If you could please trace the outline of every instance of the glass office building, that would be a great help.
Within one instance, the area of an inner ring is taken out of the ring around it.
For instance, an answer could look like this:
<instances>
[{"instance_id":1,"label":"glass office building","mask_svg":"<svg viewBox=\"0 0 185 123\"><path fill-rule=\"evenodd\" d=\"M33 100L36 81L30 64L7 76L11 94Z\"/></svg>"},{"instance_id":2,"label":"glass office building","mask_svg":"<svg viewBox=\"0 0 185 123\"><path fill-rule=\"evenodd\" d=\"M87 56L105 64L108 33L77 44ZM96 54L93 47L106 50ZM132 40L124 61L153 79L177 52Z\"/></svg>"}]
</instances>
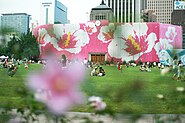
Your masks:
<instances>
[{"instance_id":1,"label":"glass office building","mask_svg":"<svg viewBox=\"0 0 185 123\"><path fill-rule=\"evenodd\" d=\"M3 27L12 28L15 32L22 33L26 33L30 30L29 29L30 15L29 15L25 13L10 13L6 14L2 14L1 19L1 27Z\"/></svg>"},{"instance_id":2,"label":"glass office building","mask_svg":"<svg viewBox=\"0 0 185 123\"><path fill-rule=\"evenodd\" d=\"M41 12L39 25L48 24L53 24L57 23L64 24L68 23L67 16L67 7L63 4L60 2L56 0L42 0L41 3L41 9L40 13Z\"/></svg>"}]
</instances>

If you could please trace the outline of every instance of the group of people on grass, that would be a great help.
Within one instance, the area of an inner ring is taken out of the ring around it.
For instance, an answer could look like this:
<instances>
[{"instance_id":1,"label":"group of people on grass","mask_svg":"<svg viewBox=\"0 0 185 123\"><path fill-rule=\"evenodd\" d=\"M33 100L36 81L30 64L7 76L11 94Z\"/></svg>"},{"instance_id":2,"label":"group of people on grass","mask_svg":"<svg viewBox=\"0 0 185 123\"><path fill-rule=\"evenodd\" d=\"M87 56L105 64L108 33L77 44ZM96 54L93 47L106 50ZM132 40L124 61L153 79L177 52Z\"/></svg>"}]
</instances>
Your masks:
<instances>
[{"instance_id":1,"label":"group of people on grass","mask_svg":"<svg viewBox=\"0 0 185 123\"><path fill-rule=\"evenodd\" d=\"M140 71L151 72L151 66L149 65L147 65L143 63L140 67L139 69Z\"/></svg>"},{"instance_id":2,"label":"group of people on grass","mask_svg":"<svg viewBox=\"0 0 185 123\"><path fill-rule=\"evenodd\" d=\"M173 74L171 78L174 79L180 80L184 79L185 81L185 68L180 59L179 61L176 55L173 60L172 68L173 72ZM1 63L3 63L2 66L6 68L8 68L8 75L12 77L16 72L20 64L24 63L25 68L28 68L28 62L26 61L22 61L16 60L18 61L12 60L13 61L6 59ZM92 71L90 73L91 76L106 76L105 71L102 66L100 66L98 65L93 67L92 64L88 64L91 62L85 58L83 62L84 65L88 67L86 68L92 68ZM154 63L147 62L140 65L139 70L142 71L150 72L152 67L157 67L161 69L165 68L164 67L160 62L158 63L154 62ZM129 64L124 65L119 62L117 64L117 69L122 71L125 65L126 67L130 66L134 66L132 67L139 65L137 64L132 65L134 64L127 65ZM166 66L169 67L171 66Z\"/></svg>"},{"instance_id":3,"label":"group of people on grass","mask_svg":"<svg viewBox=\"0 0 185 123\"><path fill-rule=\"evenodd\" d=\"M172 78L172 79L176 80L180 81L178 80L182 80L184 79L185 81L185 65L183 65L182 61L177 58L179 57L175 56L173 60L173 61L172 65L165 66L165 65L160 62L150 62L142 63L139 68L140 71L145 72L151 72L151 68L154 67L158 67L159 69L163 69L167 67L170 68L172 68L173 73ZM123 66L125 66L119 62L117 62L117 69L122 71L123 70ZM129 66L133 66L134 67L140 65L138 64L131 64L130 62ZM126 67L126 64L125 65Z\"/></svg>"},{"instance_id":4,"label":"group of people on grass","mask_svg":"<svg viewBox=\"0 0 185 123\"><path fill-rule=\"evenodd\" d=\"M93 76L105 76L105 71L102 66L97 66L99 67L94 67L91 72L90 75Z\"/></svg>"},{"instance_id":5,"label":"group of people on grass","mask_svg":"<svg viewBox=\"0 0 185 123\"><path fill-rule=\"evenodd\" d=\"M5 58L7 59L2 59L0 60L0 64L1 68L3 68L8 69L8 73L7 71L8 76L13 77L16 73L18 69L18 68L20 65L24 65L24 68L27 69L28 67L29 62L31 63L33 62L31 62L27 60L21 60L17 59L17 60L13 58Z\"/></svg>"}]
</instances>

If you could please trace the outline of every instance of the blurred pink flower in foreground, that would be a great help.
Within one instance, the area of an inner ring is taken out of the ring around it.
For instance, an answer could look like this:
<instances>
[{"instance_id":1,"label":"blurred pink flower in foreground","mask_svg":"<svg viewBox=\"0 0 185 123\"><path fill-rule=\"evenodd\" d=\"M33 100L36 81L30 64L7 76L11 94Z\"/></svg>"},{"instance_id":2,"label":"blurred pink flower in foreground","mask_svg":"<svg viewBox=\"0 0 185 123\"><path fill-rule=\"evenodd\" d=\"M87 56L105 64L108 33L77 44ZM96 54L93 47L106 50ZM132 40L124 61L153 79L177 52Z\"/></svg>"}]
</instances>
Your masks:
<instances>
[{"instance_id":1,"label":"blurred pink flower in foreground","mask_svg":"<svg viewBox=\"0 0 185 123\"><path fill-rule=\"evenodd\" d=\"M34 73L29 75L28 80L28 87L32 90L34 91L36 100L37 100L45 104L51 112L58 115L64 113L73 106L77 104L82 104L83 102L83 95L80 91L80 82L82 82L85 76L85 69L83 65L79 63L75 63L70 65L65 68L61 68L63 67L56 61L53 61L49 60L46 64L46 65L44 69L41 73Z\"/></svg>"},{"instance_id":2,"label":"blurred pink flower in foreground","mask_svg":"<svg viewBox=\"0 0 185 123\"><path fill-rule=\"evenodd\" d=\"M89 98L90 106L94 108L95 108L96 111L100 111L105 109L106 107L106 103L102 101L102 98L96 96L92 96L90 97Z\"/></svg>"}]
</instances>

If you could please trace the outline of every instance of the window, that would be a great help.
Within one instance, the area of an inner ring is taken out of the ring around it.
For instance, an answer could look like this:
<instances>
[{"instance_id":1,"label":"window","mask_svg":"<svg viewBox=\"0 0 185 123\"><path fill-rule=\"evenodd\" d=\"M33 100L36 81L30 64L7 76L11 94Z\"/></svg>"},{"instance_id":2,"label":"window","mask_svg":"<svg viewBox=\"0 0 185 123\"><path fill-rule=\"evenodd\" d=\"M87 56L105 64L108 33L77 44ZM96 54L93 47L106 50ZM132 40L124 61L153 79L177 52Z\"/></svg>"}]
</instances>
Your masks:
<instances>
[{"instance_id":1,"label":"window","mask_svg":"<svg viewBox=\"0 0 185 123\"><path fill-rule=\"evenodd\" d=\"M104 15L96 15L95 18L95 20L106 20L106 16Z\"/></svg>"}]
</instances>

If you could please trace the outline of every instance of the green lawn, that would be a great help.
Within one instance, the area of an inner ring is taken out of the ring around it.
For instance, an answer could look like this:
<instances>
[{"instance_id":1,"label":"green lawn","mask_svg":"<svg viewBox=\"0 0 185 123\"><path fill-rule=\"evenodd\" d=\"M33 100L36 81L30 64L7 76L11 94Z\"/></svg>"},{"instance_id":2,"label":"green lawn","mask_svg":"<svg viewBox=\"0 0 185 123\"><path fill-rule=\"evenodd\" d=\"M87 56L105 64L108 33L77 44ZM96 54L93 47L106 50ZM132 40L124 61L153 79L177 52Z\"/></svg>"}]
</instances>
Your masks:
<instances>
[{"instance_id":1,"label":"green lawn","mask_svg":"<svg viewBox=\"0 0 185 123\"><path fill-rule=\"evenodd\" d=\"M95 76L89 76L90 72L82 86L82 90L86 93L87 96L93 96L93 95L102 97L107 104L108 109L115 112L130 113L155 114L167 114L171 113L180 114L185 114L185 98L184 93L176 91L176 87L185 87L184 82L180 81L173 80L171 79L172 71L164 76L160 76L160 70L157 68L152 68L152 72L140 72L138 67L134 67L124 68L123 72L117 70L116 66L103 66L106 72L106 76L102 77ZM29 107L30 101L40 107L43 106L38 104L34 101L25 92L25 79L28 73L41 67L41 65L35 64L31 64L27 70L22 65L18 70L14 77L9 77L7 74L8 69L0 69L0 107L20 108L24 108ZM87 104L76 107L72 110L75 111L90 112L91 110ZM164 94L164 99L160 99L155 96L158 94Z\"/></svg>"}]
</instances>

